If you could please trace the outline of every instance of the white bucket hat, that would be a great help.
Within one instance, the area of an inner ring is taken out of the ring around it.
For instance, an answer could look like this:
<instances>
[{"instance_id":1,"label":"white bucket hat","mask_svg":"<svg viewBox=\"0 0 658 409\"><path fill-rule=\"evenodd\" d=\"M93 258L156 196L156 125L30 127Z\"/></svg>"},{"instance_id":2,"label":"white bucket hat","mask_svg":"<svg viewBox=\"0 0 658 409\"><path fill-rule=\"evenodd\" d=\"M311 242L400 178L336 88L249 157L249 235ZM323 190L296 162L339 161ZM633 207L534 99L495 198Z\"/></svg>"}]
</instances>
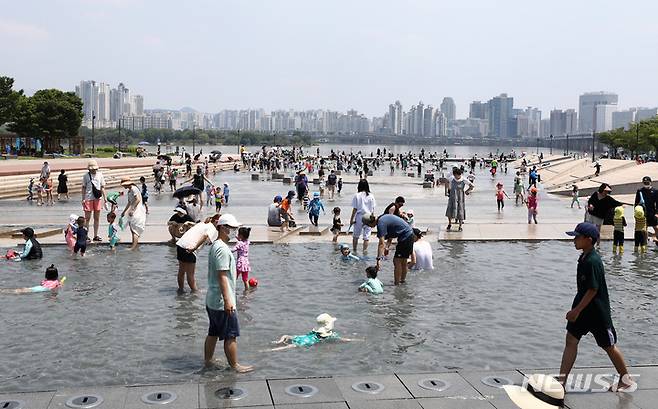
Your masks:
<instances>
[{"instance_id":1,"label":"white bucket hat","mask_svg":"<svg viewBox=\"0 0 658 409\"><path fill-rule=\"evenodd\" d=\"M97 161L92 159L93 160L89 160L87 164L87 168L90 170L98 169L99 167Z\"/></svg>"},{"instance_id":2,"label":"white bucket hat","mask_svg":"<svg viewBox=\"0 0 658 409\"><path fill-rule=\"evenodd\" d=\"M530 376L527 380L525 386L509 385L502 386L510 398L520 409L558 409L564 407L564 397L565 393L564 388L554 377L542 374L536 374Z\"/></svg>"},{"instance_id":3,"label":"white bucket hat","mask_svg":"<svg viewBox=\"0 0 658 409\"><path fill-rule=\"evenodd\" d=\"M235 228L242 226L242 223L239 223L237 219L231 214L225 214L220 216L216 223L216 226L220 226L225 225L230 227Z\"/></svg>"},{"instance_id":4,"label":"white bucket hat","mask_svg":"<svg viewBox=\"0 0 658 409\"><path fill-rule=\"evenodd\" d=\"M333 333L334 323L337 319L326 313L322 313L316 319L319 326L318 328L314 328L313 331L317 333L321 337L328 337Z\"/></svg>"}]
</instances>

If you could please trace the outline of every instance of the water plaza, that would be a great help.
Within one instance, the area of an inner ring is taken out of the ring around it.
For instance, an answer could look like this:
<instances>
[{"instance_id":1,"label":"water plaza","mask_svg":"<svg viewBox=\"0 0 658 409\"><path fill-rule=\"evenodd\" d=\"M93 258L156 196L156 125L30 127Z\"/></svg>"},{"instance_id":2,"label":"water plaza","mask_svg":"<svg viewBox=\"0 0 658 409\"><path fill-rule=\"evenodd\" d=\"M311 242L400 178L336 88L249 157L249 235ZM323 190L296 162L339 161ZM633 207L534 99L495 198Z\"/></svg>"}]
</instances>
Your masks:
<instances>
[{"instance_id":1,"label":"water plaza","mask_svg":"<svg viewBox=\"0 0 658 409\"><path fill-rule=\"evenodd\" d=\"M572 183L581 187L581 206L602 182L611 184L614 198L626 203L627 251L621 256L612 252L612 226L603 225L601 249L619 341L638 387L637 392L598 393L617 371L590 335L582 338L572 392L566 394L565 405L570 408L653 408L658 394L656 312L655 245L645 254L633 252L633 199L644 175L658 180L658 165L601 159L601 173L595 177L591 160L544 153L543 161L531 154L526 159L540 171L538 224L527 224L527 207L514 204L513 183L518 159L492 177L488 167L475 166L475 191L466 198L466 220L462 231L446 230L446 198L444 187L423 186L425 171L434 167L427 161L419 178L415 167L390 173L387 160L368 179L379 213L399 195L405 198L404 210L414 209L416 226L427 233L434 260L434 271L411 271L403 286L394 286L392 261L383 261L379 276L386 290L379 297L357 293L366 267L375 263L378 243L374 234L367 252L356 248L361 260L349 263L342 261L329 231L332 209L340 206L343 223L347 224L359 176L343 170L343 191L332 201L325 195L319 227L309 227L307 215L296 201L292 209L299 226L283 233L266 225L267 208L274 196L292 190L293 169L278 175L246 169L233 173L233 162L222 163L208 178L217 184L229 183L231 202L221 210L252 228L250 261L260 286L244 293L238 287L239 359L256 367L254 372L239 375L225 368L202 370L202 349L208 323L204 308L207 248L200 248L196 276L202 294L176 294L174 274L177 262L166 224L177 202L168 190L157 196L152 190L152 158L98 161L112 192L124 176L149 178L149 213L138 251L127 251L131 233L124 229L117 252L107 249L107 240L90 246L85 258L69 256L61 231L70 213L80 214L79 181L86 167L86 160L51 160L54 175L62 167L69 173L71 200L40 207L23 199L28 179L39 174L41 162L25 164L12 160L0 164L2 223L0 241L4 251L23 243L17 231L29 225L35 229L44 251L43 260L20 262L3 261L3 288L27 287L39 282L47 265L55 264L68 281L57 294L3 295L0 302L5 331L0 350L4 370L0 377L0 408L216 408L221 407L310 408L516 408L501 386L522 383L531 373L557 374L564 341L565 314L576 290L575 270L579 253L566 233L583 220L584 210L570 207ZM337 332L360 342L329 343L282 352L265 352L281 334L306 334L322 311L335 315ZM496 209L495 188L500 181L510 196L501 212ZM473 148L470 152L450 153L468 159L475 153L487 158L489 150ZM319 190L317 170L308 176L310 192ZM351 244L351 235L341 234L337 243ZM446 170L461 163L445 162ZM101 232L108 229L102 216Z\"/></svg>"}]
</instances>

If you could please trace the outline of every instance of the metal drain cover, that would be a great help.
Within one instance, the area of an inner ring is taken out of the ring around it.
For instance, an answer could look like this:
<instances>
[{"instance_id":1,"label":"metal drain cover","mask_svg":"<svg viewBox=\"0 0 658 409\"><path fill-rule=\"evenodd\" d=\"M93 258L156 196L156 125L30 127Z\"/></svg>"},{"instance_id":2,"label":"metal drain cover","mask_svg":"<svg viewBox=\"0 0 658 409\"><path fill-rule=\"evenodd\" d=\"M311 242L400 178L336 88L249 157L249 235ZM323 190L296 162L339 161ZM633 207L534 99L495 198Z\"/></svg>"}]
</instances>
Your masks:
<instances>
[{"instance_id":1,"label":"metal drain cover","mask_svg":"<svg viewBox=\"0 0 658 409\"><path fill-rule=\"evenodd\" d=\"M311 397L315 395L319 392L318 388L312 385L304 384L294 384L296 385L291 385L285 388L285 392L289 395L297 397L306 398Z\"/></svg>"},{"instance_id":2,"label":"metal drain cover","mask_svg":"<svg viewBox=\"0 0 658 409\"><path fill-rule=\"evenodd\" d=\"M239 400L245 398L248 394L247 390L242 388L236 387L224 387L215 391L215 396L220 399L229 400Z\"/></svg>"},{"instance_id":3,"label":"metal drain cover","mask_svg":"<svg viewBox=\"0 0 658 409\"><path fill-rule=\"evenodd\" d=\"M351 386L354 391L362 393L377 394L384 390L385 388L383 384L376 382L363 381L365 382L359 382L355 383Z\"/></svg>"},{"instance_id":4,"label":"metal drain cover","mask_svg":"<svg viewBox=\"0 0 658 409\"><path fill-rule=\"evenodd\" d=\"M75 396L71 398L66 402L66 406L75 409L90 409L98 406L103 403L103 398L98 395L93 395L83 395Z\"/></svg>"},{"instance_id":5,"label":"metal drain cover","mask_svg":"<svg viewBox=\"0 0 658 409\"><path fill-rule=\"evenodd\" d=\"M440 392L447 390L451 386L450 383L444 380L433 378L425 378L418 381L418 386L424 389L429 390Z\"/></svg>"},{"instance_id":6,"label":"metal drain cover","mask_svg":"<svg viewBox=\"0 0 658 409\"><path fill-rule=\"evenodd\" d=\"M512 385L513 383L510 379L506 377L493 375L494 376L487 376L481 379L481 382L485 385L496 388L501 388L505 385Z\"/></svg>"},{"instance_id":7,"label":"metal drain cover","mask_svg":"<svg viewBox=\"0 0 658 409\"><path fill-rule=\"evenodd\" d=\"M141 399L143 403L150 404L157 404L164 405L173 402L177 397L176 393L168 391L154 391L142 395Z\"/></svg>"},{"instance_id":8,"label":"metal drain cover","mask_svg":"<svg viewBox=\"0 0 658 409\"><path fill-rule=\"evenodd\" d=\"M26 406L24 401L16 400L3 400L5 401L0 401L0 409L22 409Z\"/></svg>"}]
</instances>

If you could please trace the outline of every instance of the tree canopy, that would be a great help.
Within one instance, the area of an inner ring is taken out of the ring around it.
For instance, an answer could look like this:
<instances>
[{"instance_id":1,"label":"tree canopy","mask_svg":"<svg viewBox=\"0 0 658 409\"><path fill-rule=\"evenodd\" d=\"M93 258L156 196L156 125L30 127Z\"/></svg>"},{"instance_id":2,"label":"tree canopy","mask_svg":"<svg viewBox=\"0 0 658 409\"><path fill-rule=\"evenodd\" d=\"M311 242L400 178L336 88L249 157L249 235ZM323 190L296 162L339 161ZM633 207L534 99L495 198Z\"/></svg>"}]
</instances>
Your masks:
<instances>
[{"instance_id":1,"label":"tree canopy","mask_svg":"<svg viewBox=\"0 0 658 409\"><path fill-rule=\"evenodd\" d=\"M620 128L598 134L597 135L600 141L609 146L616 152L620 147L626 152L635 154L652 151L658 153L658 117L632 124L628 129Z\"/></svg>"},{"instance_id":2,"label":"tree canopy","mask_svg":"<svg viewBox=\"0 0 658 409\"><path fill-rule=\"evenodd\" d=\"M23 95L23 90L14 91L13 88L14 79L6 76L0 76L0 125L11 121L15 112L15 110L19 100Z\"/></svg>"}]
</instances>

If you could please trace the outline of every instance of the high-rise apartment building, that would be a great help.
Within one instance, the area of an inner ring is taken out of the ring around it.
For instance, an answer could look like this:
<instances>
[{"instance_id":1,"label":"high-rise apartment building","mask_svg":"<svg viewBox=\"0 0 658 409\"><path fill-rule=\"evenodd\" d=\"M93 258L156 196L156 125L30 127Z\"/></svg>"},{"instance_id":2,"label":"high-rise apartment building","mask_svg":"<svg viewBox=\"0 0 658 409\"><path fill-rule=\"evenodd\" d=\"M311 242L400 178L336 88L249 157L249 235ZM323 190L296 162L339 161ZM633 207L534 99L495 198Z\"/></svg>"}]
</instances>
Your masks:
<instances>
[{"instance_id":1,"label":"high-rise apartment building","mask_svg":"<svg viewBox=\"0 0 658 409\"><path fill-rule=\"evenodd\" d=\"M469 107L469 119L487 119L488 107L487 102L483 103L480 101L473 101Z\"/></svg>"},{"instance_id":2,"label":"high-rise apartment building","mask_svg":"<svg viewBox=\"0 0 658 409\"><path fill-rule=\"evenodd\" d=\"M443 112L445 116L448 121L452 121L456 119L456 105L452 97L444 97L440 107L441 112Z\"/></svg>"},{"instance_id":3,"label":"high-rise apartment building","mask_svg":"<svg viewBox=\"0 0 658 409\"><path fill-rule=\"evenodd\" d=\"M630 124L635 121L636 111L634 108L629 110L619 111L612 113L612 129L616 129L620 128L629 129Z\"/></svg>"},{"instance_id":4,"label":"high-rise apartment building","mask_svg":"<svg viewBox=\"0 0 658 409\"><path fill-rule=\"evenodd\" d=\"M618 100L618 95L610 92L600 91L598 92L590 92L580 95L579 100L579 132L584 133L595 131L603 131L611 129L612 125L612 112L616 111ZM603 108L597 108L600 106L606 106Z\"/></svg>"},{"instance_id":5,"label":"high-rise apartment building","mask_svg":"<svg viewBox=\"0 0 658 409\"><path fill-rule=\"evenodd\" d=\"M489 121L489 132L491 136L502 138L508 138L514 136L511 124L513 116L513 98L504 93L496 97L495 97L488 101Z\"/></svg>"},{"instance_id":6,"label":"high-rise apartment building","mask_svg":"<svg viewBox=\"0 0 658 409\"><path fill-rule=\"evenodd\" d=\"M637 108L636 117L635 116L635 121L641 121L653 118L657 116L658 114L658 108Z\"/></svg>"},{"instance_id":7,"label":"high-rise apartment building","mask_svg":"<svg viewBox=\"0 0 658 409\"><path fill-rule=\"evenodd\" d=\"M403 109L401 104L399 100L393 104L389 105L388 120L389 121L388 126L391 134L396 135L401 135L403 128Z\"/></svg>"},{"instance_id":8,"label":"high-rise apartment building","mask_svg":"<svg viewBox=\"0 0 658 409\"><path fill-rule=\"evenodd\" d=\"M131 106L131 114L137 116L143 116L144 114L144 103L143 96L141 95L134 95L133 97L132 95Z\"/></svg>"},{"instance_id":9,"label":"high-rise apartment building","mask_svg":"<svg viewBox=\"0 0 658 409\"><path fill-rule=\"evenodd\" d=\"M567 109L565 112L565 124L566 122L565 130L566 134L573 135L578 133L578 115L575 109Z\"/></svg>"}]
</instances>

